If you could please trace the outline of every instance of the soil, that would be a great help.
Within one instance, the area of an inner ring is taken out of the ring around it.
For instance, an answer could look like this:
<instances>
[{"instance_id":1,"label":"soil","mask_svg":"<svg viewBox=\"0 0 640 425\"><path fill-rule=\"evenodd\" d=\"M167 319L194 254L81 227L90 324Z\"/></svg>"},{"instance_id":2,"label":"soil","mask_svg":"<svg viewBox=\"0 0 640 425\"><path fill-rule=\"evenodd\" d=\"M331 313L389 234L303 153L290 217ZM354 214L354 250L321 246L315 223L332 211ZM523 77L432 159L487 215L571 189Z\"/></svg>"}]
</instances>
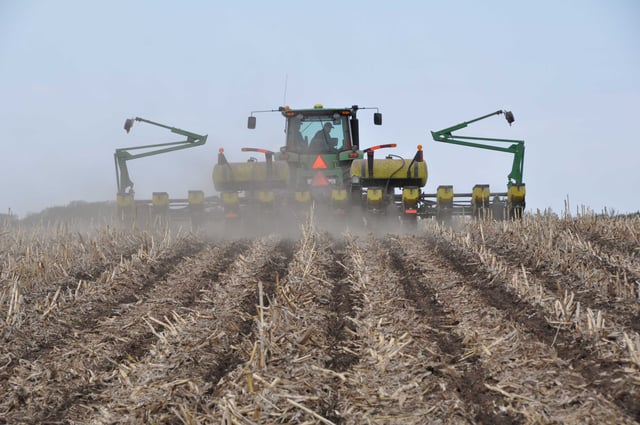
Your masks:
<instances>
[{"instance_id":1,"label":"soil","mask_svg":"<svg viewBox=\"0 0 640 425\"><path fill-rule=\"evenodd\" d=\"M264 235L234 239L207 234L191 234L165 241L162 248L153 248L148 240L133 248L128 242L97 262L77 259L72 272L60 277L20 280L13 252L4 248L0 300L0 423L323 423L346 424L371 423L470 423L487 424L554 423L640 423L640 365L634 362L625 335L640 346L638 298L632 287L640 273L633 244L614 238L605 228L561 221L552 224L555 235L549 240L522 237L524 225L468 224L446 229L434 223L420 223L414 230L396 234L334 234L311 228L297 236ZM562 317L557 307L571 292L583 315ZM21 286L18 320L11 321L10 306L16 278ZM603 328L594 331L586 325L587 310L605 317ZM567 252L572 261L556 261L567 245L568 236L579 239ZM528 288L513 284L526 275ZM620 228L638 230L635 221ZM587 268L596 279L582 279Z\"/></svg>"}]
</instances>

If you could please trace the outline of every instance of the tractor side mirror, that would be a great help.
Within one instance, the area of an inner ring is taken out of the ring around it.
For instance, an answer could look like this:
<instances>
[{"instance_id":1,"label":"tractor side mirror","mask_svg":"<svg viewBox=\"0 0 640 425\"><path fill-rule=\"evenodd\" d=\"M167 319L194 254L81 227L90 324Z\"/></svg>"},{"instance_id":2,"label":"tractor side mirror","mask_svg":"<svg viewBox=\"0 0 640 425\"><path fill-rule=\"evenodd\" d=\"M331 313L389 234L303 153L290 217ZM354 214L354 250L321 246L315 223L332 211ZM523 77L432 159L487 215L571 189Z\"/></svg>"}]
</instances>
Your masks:
<instances>
[{"instance_id":1,"label":"tractor side mirror","mask_svg":"<svg viewBox=\"0 0 640 425\"><path fill-rule=\"evenodd\" d=\"M378 112L374 113L374 124L377 125L381 125L382 123L382 114Z\"/></svg>"},{"instance_id":2,"label":"tractor side mirror","mask_svg":"<svg viewBox=\"0 0 640 425\"><path fill-rule=\"evenodd\" d=\"M510 111L506 111L504 112L505 118L509 124L511 127L511 125L515 120L513 113Z\"/></svg>"},{"instance_id":3,"label":"tractor side mirror","mask_svg":"<svg viewBox=\"0 0 640 425\"><path fill-rule=\"evenodd\" d=\"M128 134L134 123L134 119L126 119L124 126L125 131L126 131Z\"/></svg>"},{"instance_id":4,"label":"tractor side mirror","mask_svg":"<svg viewBox=\"0 0 640 425\"><path fill-rule=\"evenodd\" d=\"M256 127L256 118L255 116L251 116L249 117L248 118L248 122L247 127L250 129L255 129Z\"/></svg>"}]
</instances>

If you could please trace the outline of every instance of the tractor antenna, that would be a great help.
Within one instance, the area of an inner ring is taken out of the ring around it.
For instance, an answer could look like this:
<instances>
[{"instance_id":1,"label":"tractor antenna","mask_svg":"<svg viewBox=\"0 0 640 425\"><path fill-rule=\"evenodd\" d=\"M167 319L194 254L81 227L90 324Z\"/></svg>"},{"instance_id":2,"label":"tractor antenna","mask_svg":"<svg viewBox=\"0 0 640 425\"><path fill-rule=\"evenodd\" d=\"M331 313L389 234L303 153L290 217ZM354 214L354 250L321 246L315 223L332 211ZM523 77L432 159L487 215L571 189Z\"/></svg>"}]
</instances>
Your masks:
<instances>
[{"instance_id":1,"label":"tractor antenna","mask_svg":"<svg viewBox=\"0 0 640 425\"><path fill-rule=\"evenodd\" d=\"M287 88L288 78L288 74L285 74L284 91L283 98L283 102L282 107L286 106ZM286 133L286 121L285 124L284 133Z\"/></svg>"},{"instance_id":2,"label":"tractor antenna","mask_svg":"<svg viewBox=\"0 0 640 425\"><path fill-rule=\"evenodd\" d=\"M288 77L288 74L285 74L284 92L283 99L283 106L287 105L286 104L287 90Z\"/></svg>"}]
</instances>

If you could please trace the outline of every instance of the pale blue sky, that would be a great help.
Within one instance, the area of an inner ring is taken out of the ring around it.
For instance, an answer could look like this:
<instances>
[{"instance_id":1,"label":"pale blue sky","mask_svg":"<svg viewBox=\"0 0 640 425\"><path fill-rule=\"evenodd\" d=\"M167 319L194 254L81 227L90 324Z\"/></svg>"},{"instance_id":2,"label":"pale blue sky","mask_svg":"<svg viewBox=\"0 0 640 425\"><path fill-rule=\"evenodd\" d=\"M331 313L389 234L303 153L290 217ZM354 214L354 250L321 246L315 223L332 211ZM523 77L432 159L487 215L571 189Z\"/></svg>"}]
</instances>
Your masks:
<instances>
[{"instance_id":1,"label":"pale blue sky","mask_svg":"<svg viewBox=\"0 0 640 425\"><path fill-rule=\"evenodd\" d=\"M474 124L459 134L526 140L524 173L529 211L550 207L560 213L568 195L573 209L581 204L600 212L605 206L621 212L639 211L640 130L635 124L640 118L640 1L457 1L443 2L412 1L232 2L202 1L0 1L0 125L2 129L2 165L0 169L0 212L10 209L20 215L76 200L114 200L116 191L113 157L114 148L175 140L168 132L138 123L128 136L121 127L126 117L139 116L210 136L205 146L128 163L137 198L149 198L152 191L168 191L172 197L183 197L190 188L214 194L210 176L219 146L224 148L231 159L246 160L239 148L249 146L276 149L282 144L282 118L276 114L260 114L256 131L246 130L246 118L251 110L276 108L286 102L293 107L362 105L380 107L384 126L375 128L367 111L361 111L362 146L397 142L396 154L412 156L418 143L423 145L429 169L428 192L440 184L453 184L458 191L467 191L476 183L490 183L493 190L504 190L511 165L512 155L435 143L428 133L500 109L513 110L517 121L510 128L500 116Z\"/></svg>"}]
</instances>

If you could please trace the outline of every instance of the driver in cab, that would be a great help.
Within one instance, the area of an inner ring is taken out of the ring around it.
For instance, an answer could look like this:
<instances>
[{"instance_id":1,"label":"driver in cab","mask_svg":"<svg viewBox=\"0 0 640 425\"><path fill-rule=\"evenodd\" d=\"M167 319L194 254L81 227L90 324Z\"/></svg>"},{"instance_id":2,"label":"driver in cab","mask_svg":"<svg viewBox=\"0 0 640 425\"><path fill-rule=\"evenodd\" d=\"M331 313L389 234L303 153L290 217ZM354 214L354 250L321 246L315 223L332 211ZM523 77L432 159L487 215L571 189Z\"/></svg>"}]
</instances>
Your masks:
<instances>
[{"instance_id":1,"label":"driver in cab","mask_svg":"<svg viewBox=\"0 0 640 425\"><path fill-rule=\"evenodd\" d=\"M333 129L333 125L329 122L324 124L323 128L316 133L312 139L309 146L309 151L313 153L336 152L336 148L338 140L337 138L332 138L330 135L331 130Z\"/></svg>"}]
</instances>

